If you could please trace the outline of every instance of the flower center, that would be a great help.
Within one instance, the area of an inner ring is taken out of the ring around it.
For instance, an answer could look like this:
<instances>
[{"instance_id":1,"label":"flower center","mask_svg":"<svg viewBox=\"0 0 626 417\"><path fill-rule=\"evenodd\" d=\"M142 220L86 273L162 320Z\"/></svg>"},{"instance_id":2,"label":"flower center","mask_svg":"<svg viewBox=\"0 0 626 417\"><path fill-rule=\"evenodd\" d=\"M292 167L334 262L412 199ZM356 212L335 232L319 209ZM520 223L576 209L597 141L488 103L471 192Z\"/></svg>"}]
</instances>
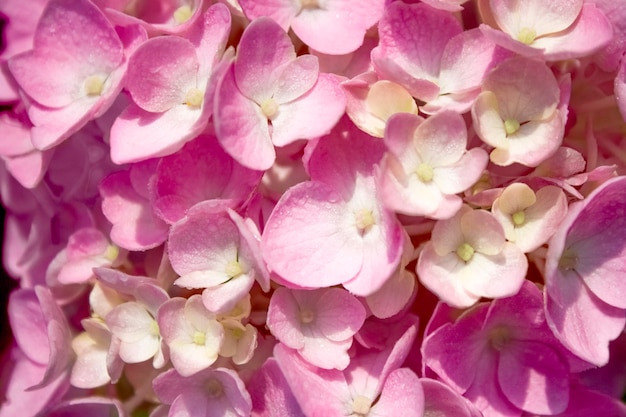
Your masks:
<instances>
[{"instance_id":1,"label":"flower center","mask_svg":"<svg viewBox=\"0 0 626 417\"><path fill-rule=\"evenodd\" d=\"M319 8L319 4L318 0L300 0L301 5L303 9L314 9Z\"/></svg>"},{"instance_id":2,"label":"flower center","mask_svg":"<svg viewBox=\"0 0 626 417\"><path fill-rule=\"evenodd\" d=\"M194 87L194 88L189 89L186 95L185 100L185 104L191 108L200 108L203 102L204 97L204 93L200 90Z\"/></svg>"},{"instance_id":3,"label":"flower center","mask_svg":"<svg viewBox=\"0 0 626 417\"><path fill-rule=\"evenodd\" d=\"M196 331L193 336L193 343L200 346L205 345L206 339L206 337L205 333L198 331Z\"/></svg>"},{"instance_id":4,"label":"flower center","mask_svg":"<svg viewBox=\"0 0 626 417\"><path fill-rule=\"evenodd\" d=\"M177 24L181 24L189 20L193 14L193 12L190 6L188 5L183 5L178 8L174 11L173 16L174 19Z\"/></svg>"},{"instance_id":5,"label":"flower center","mask_svg":"<svg viewBox=\"0 0 626 417\"><path fill-rule=\"evenodd\" d=\"M491 332L490 337L490 341L493 348L498 351L502 350L510 342L511 336L510 331L506 328L502 327L498 327Z\"/></svg>"},{"instance_id":6,"label":"flower center","mask_svg":"<svg viewBox=\"0 0 626 417\"><path fill-rule=\"evenodd\" d=\"M516 226L520 226L524 224L525 222L525 212L522 210L517 212L512 215L512 220L513 222Z\"/></svg>"},{"instance_id":7,"label":"flower center","mask_svg":"<svg viewBox=\"0 0 626 417\"><path fill-rule=\"evenodd\" d=\"M416 171L418 177L422 182L427 183L433 180L433 167L428 164L424 163L420 163Z\"/></svg>"},{"instance_id":8,"label":"flower center","mask_svg":"<svg viewBox=\"0 0 626 417\"><path fill-rule=\"evenodd\" d=\"M456 252L460 259L461 258L463 261L468 262L473 256L475 251L474 250L472 246L467 243L463 243L458 247Z\"/></svg>"},{"instance_id":9,"label":"flower center","mask_svg":"<svg viewBox=\"0 0 626 417\"><path fill-rule=\"evenodd\" d=\"M578 257L576 253L570 249L566 249L563 253L559 261L559 269L566 270L573 270L576 268L578 261Z\"/></svg>"},{"instance_id":10,"label":"flower center","mask_svg":"<svg viewBox=\"0 0 626 417\"><path fill-rule=\"evenodd\" d=\"M353 399L352 409L352 413L357 416L364 417L369 413L371 406L371 401L367 397L360 395Z\"/></svg>"},{"instance_id":11,"label":"flower center","mask_svg":"<svg viewBox=\"0 0 626 417\"><path fill-rule=\"evenodd\" d=\"M88 96L100 96L102 92L104 84L104 80L102 76L98 75L93 75L86 78L84 83L84 87L85 91Z\"/></svg>"},{"instance_id":12,"label":"flower center","mask_svg":"<svg viewBox=\"0 0 626 417\"><path fill-rule=\"evenodd\" d=\"M226 266L226 274L231 278L235 278L244 273L240 263L239 262L235 260L236 261L230 261Z\"/></svg>"},{"instance_id":13,"label":"flower center","mask_svg":"<svg viewBox=\"0 0 626 417\"><path fill-rule=\"evenodd\" d=\"M504 121L504 126L507 136L515 133L519 130L520 126L520 123L516 120L512 119L508 119Z\"/></svg>"},{"instance_id":14,"label":"flower center","mask_svg":"<svg viewBox=\"0 0 626 417\"><path fill-rule=\"evenodd\" d=\"M310 310L301 310L300 313L300 319L301 323L307 324L312 322L313 321L315 317L312 311Z\"/></svg>"},{"instance_id":15,"label":"flower center","mask_svg":"<svg viewBox=\"0 0 626 417\"><path fill-rule=\"evenodd\" d=\"M521 42L527 45L529 45L533 43L536 38L537 35L535 30L531 28L525 27L523 28L522 28L518 34L517 39Z\"/></svg>"},{"instance_id":16,"label":"flower center","mask_svg":"<svg viewBox=\"0 0 626 417\"><path fill-rule=\"evenodd\" d=\"M355 223L358 229L363 233L367 232L376 222L373 214L372 210L366 209L360 209L355 214L355 218L356 222Z\"/></svg>"},{"instance_id":17,"label":"flower center","mask_svg":"<svg viewBox=\"0 0 626 417\"><path fill-rule=\"evenodd\" d=\"M270 98L262 103L261 105L261 109L266 118L271 119L275 117L278 112L278 105L273 98Z\"/></svg>"},{"instance_id":18,"label":"flower center","mask_svg":"<svg viewBox=\"0 0 626 417\"><path fill-rule=\"evenodd\" d=\"M205 385L206 390L210 397L215 398L222 396L224 391L221 382L216 379L210 379Z\"/></svg>"}]
</instances>

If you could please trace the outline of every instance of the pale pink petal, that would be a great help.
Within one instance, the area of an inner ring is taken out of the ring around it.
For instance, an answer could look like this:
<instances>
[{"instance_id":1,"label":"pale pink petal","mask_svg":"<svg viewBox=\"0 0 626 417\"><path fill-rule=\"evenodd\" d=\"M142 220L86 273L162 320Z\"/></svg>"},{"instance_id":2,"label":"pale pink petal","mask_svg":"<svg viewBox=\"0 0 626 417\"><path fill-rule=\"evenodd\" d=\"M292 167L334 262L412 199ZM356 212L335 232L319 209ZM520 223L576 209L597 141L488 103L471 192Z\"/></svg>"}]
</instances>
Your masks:
<instances>
[{"instance_id":1,"label":"pale pink petal","mask_svg":"<svg viewBox=\"0 0 626 417\"><path fill-rule=\"evenodd\" d=\"M420 382L417 376L414 372L407 368L400 368L391 372L387 377L383 385L381 393L377 403L372 408L370 412L374 415L385 415L401 417L410 417L422 415L425 408L425 400L424 391Z\"/></svg>"},{"instance_id":2,"label":"pale pink petal","mask_svg":"<svg viewBox=\"0 0 626 417\"><path fill-rule=\"evenodd\" d=\"M300 325L300 315L299 306L291 291L283 287L276 290L272 296L268 310L267 325L275 337L284 344L293 349L300 349L304 347L304 337Z\"/></svg>"},{"instance_id":3,"label":"pale pink petal","mask_svg":"<svg viewBox=\"0 0 626 417\"><path fill-rule=\"evenodd\" d=\"M518 247L511 243L506 242L501 252L497 255L484 255L476 252L463 273L465 279L464 288L470 293L486 297L493 298L509 297L516 294L523 284L528 268L528 261L525 255Z\"/></svg>"},{"instance_id":4,"label":"pale pink petal","mask_svg":"<svg viewBox=\"0 0 626 417\"><path fill-rule=\"evenodd\" d=\"M252 21L263 16L270 17L281 26L284 31L288 30L294 17L301 11L300 3L288 0L237 0L246 16Z\"/></svg>"},{"instance_id":5,"label":"pale pink petal","mask_svg":"<svg viewBox=\"0 0 626 417\"><path fill-rule=\"evenodd\" d=\"M360 302L352 295L346 291L336 288L326 289L317 304L316 320L315 324L325 337L336 342L351 338L361 327L365 319L365 310Z\"/></svg>"},{"instance_id":6,"label":"pale pink petal","mask_svg":"<svg viewBox=\"0 0 626 417\"><path fill-rule=\"evenodd\" d=\"M289 102L298 98L313 88L318 79L319 69L318 58L312 55L301 55L288 63L282 68L273 97L276 102L280 104Z\"/></svg>"}]
</instances>

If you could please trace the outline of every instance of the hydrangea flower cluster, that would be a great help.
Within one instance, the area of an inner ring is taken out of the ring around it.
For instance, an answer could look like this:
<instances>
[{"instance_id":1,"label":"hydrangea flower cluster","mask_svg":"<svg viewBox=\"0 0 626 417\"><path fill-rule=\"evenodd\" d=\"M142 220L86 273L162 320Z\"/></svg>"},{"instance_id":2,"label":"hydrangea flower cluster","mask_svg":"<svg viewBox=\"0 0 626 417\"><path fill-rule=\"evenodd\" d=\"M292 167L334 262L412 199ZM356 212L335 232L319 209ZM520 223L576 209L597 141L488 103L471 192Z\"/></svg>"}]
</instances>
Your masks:
<instances>
[{"instance_id":1,"label":"hydrangea flower cluster","mask_svg":"<svg viewBox=\"0 0 626 417\"><path fill-rule=\"evenodd\" d=\"M0 57L0 194L6 213L2 262L15 281L7 308L13 339L1 355L0 416L239 417L492 417L589 416L626 417L626 207L626 9L620 0L43 0L0 2L5 22Z\"/></svg>"}]
</instances>

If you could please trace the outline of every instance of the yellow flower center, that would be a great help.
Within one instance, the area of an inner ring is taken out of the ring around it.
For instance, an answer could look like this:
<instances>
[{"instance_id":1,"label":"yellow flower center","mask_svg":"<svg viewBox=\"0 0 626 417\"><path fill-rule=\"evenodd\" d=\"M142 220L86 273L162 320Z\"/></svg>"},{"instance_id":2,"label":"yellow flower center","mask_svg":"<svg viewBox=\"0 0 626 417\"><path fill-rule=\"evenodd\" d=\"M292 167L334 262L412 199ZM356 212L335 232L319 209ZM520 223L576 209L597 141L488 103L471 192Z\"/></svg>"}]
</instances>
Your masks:
<instances>
[{"instance_id":1,"label":"yellow flower center","mask_svg":"<svg viewBox=\"0 0 626 417\"><path fill-rule=\"evenodd\" d=\"M104 80L102 76L98 75L93 75L86 78L84 83L84 87L85 91L88 96L100 96L102 92L104 84Z\"/></svg>"},{"instance_id":2,"label":"yellow flower center","mask_svg":"<svg viewBox=\"0 0 626 417\"><path fill-rule=\"evenodd\" d=\"M175 21L177 24L181 24L189 20L193 14L193 12L190 6L188 5L183 5L176 9L174 13L173 12L173 17Z\"/></svg>"},{"instance_id":3,"label":"yellow flower center","mask_svg":"<svg viewBox=\"0 0 626 417\"><path fill-rule=\"evenodd\" d=\"M261 105L261 109L266 118L271 119L275 117L278 112L278 105L273 98L270 98L262 103Z\"/></svg>"},{"instance_id":4,"label":"yellow flower center","mask_svg":"<svg viewBox=\"0 0 626 417\"><path fill-rule=\"evenodd\" d=\"M520 126L520 123L516 120L512 119L508 119L504 121L504 128L507 135L511 135L515 133L519 130Z\"/></svg>"},{"instance_id":5,"label":"yellow flower center","mask_svg":"<svg viewBox=\"0 0 626 417\"><path fill-rule=\"evenodd\" d=\"M230 261L226 266L226 274L231 278L235 278L244 273L240 263L239 262L235 260L236 261Z\"/></svg>"},{"instance_id":6,"label":"yellow flower center","mask_svg":"<svg viewBox=\"0 0 626 417\"><path fill-rule=\"evenodd\" d=\"M365 232L369 230L376 222L372 210L364 209L360 209L355 214L355 223L357 227L361 232Z\"/></svg>"},{"instance_id":7,"label":"yellow flower center","mask_svg":"<svg viewBox=\"0 0 626 417\"><path fill-rule=\"evenodd\" d=\"M458 247L456 252L460 259L461 258L463 261L468 262L473 256L475 251L474 250L472 246L467 243L463 243Z\"/></svg>"},{"instance_id":8,"label":"yellow flower center","mask_svg":"<svg viewBox=\"0 0 626 417\"><path fill-rule=\"evenodd\" d=\"M361 395L359 395L354 398L352 406L352 414L361 417L366 417L369 412L372 404L370 400L366 397Z\"/></svg>"},{"instance_id":9,"label":"yellow flower center","mask_svg":"<svg viewBox=\"0 0 626 417\"><path fill-rule=\"evenodd\" d=\"M512 217L513 222L516 226L520 226L524 224L525 222L525 212L522 210L513 214Z\"/></svg>"},{"instance_id":10,"label":"yellow flower center","mask_svg":"<svg viewBox=\"0 0 626 417\"><path fill-rule=\"evenodd\" d=\"M204 345L206 341L206 337L205 333L198 331L196 331L193 336L193 343L200 346Z\"/></svg>"},{"instance_id":11,"label":"yellow flower center","mask_svg":"<svg viewBox=\"0 0 626 417\"><path fill-rule=\"evenodd\" d=\"M203 102L204 97L204 93L200 90L194 87L194 88L189 89L186 95L185 100L185 104L191 108L200 108Z\"/></svg>"},{"instance_id":12,"label":"yellow flower center","mask_svg":"<svg viewBox=\"0 0 626 417\"><path fill-rule=\"evenodd\" d=\"M311 323L314 319L315 317L312 311L308 310L301 310L300 313L300 321L305 324Z\"/></svg>"},{"instance_id":13,"label":"yellow flower center","mask_svg":"<svg viewBox=\"0 0 626 417\"><path fill-rule=\"evenodd\" d=\"M418 177L422 182L427 183L431 181L432 181L434 173L432 166L426 163L420 163L416 171Z\"/></svg>"},{"instance_id":14,"label":"yellow flower center","mask_svg":"<svg viewBox=\"0 0 626 417\"><path fill-rule=\"evenodd\" d=\"M528 45L532 44L535 40L537 35L536 31L531 28L525 27L520 30L517 37L517 40L527 45Z\"/></svg>"}]
</instances>

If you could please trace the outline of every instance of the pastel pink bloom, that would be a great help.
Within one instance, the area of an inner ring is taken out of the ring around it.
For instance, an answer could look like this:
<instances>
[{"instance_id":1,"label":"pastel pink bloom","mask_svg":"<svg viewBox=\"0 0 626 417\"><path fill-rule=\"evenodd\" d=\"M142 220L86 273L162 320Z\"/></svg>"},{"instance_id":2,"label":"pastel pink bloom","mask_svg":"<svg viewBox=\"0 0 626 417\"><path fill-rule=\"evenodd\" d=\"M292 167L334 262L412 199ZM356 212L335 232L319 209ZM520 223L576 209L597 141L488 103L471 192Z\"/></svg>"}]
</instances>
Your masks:
<instances>
[{"instance_id":1,"label":"pastel pink bloom","mask_svg":"<svg viewBox=\"0 0 626 417\"><path fill-rule=\"evenodd\" d=\"M110 331L104 322L101 319L90 318L80 321L85 331L75 336L72 342L72 348L76 356L76 360L73 365L70 378L71 385L78 388L95 388L109 383L112 379L109 373L109 365L117 359L109 353L111 346L111 340L112 336ZM121 366L119 362L114 365Z\"/></svg>"},{"instance_id":2,"label":"pastel pink bloom","mask_svg":"<svg viewBox=\"0 0 626 417\"><path fill-rule=\"evenodd\" d=\"M146 250L157 246L165 241L170 227L154 213L149 194L157 163L156 159L134 164L127 170L113 173L104 178L98 187L102 200L102 212L106 218L113 226L110 233L111 240L122 248L130 250Z\"/></svg>"},{"instance_id":3,"label":"pastel pink bloom","mask_svg":"<svg viewBox=\"0 0 626 417\"><path fill-rule=\"evenodd\" d=\"M224 329L224 338L219 353L222 358L230 358L235 365L243 365L251 361L254 357L258 343L258 332L256 328L249 323L244 325L239 319L227 318L221 318L220 322Z\"/></svg>"},{"instance_id":4,"label":"pastel pink bloom","mask_svg":"<svg viewBox=\"0 0 626 417\"><path fill-rule=\"evenodd\" d=\"M182 377L173 368L159 375L153 382L154 391L163 404L170 405L168 416L216 417L220 416L245 417L250 416L252 405L250 396L236 371L225 368L219 368L213 369L209 368L188 377Z\"/></svg>"},{"instance_id":5,"label":"pastel pink bloom","mask_svg":"<svg viewBox=\"0 0 626 417\"><path fill-rule=\"evenodd\" d=\"M525 253L533 251L548 241L560 225L567 212L567 200L564 192L560 188L553 186L547 186L540 189L535 193L529 186L523 183L513 183L506 188L494 202L492 209L493 215L500 223L504 229L506 239L514 243Z\"/></svg>"},{"instance_id":6,"label":"pastel pink bloom","mask_svg":"<svg viewBox=\"0 0 626 417\"><path fill-rule=\"evenodd\" d=\"M177 297L169 300L159 307L158 314L159 328L164 341L169 346L170 358L174 367L181 376L189 376L209 367L217 360L219 351L223 342L224 330L222 326L216 319L215 314L208 311L204 306L200 295L194 295L187 299Z\"/></svg>"},{"instance_id":7,"label":"pastel pink bloom","mask_svg":"<svg viewBox=\"0 0 626 417\"><path fill-rule=\"evenodd\" d=\"M313 417L336 417L354 415L366 417L385 416L412 417L422 417L424 409L424 394L419 379L409 368L399 368L406 358L416 333L415 324L409 317L397 324L385 349L378 351L365 351L352 358L350 365L343 371L333 369L329 370L317 368L307 362L295 351L282 344L277 344L274 349L274 355L293 394L305 415Z\"/></svg>"},{"instance_id":8,"label":"pastel pink bloom","mask_svg":"<svg viewBox=\"0 0 626 417\"><path fill-rule=\"evenodd\" d=\"M594 3L581 0L562 0L546 2L539 0L488 0L481 3L481 11L492 19L502 32L483 24L479 28L487 36L498 44L519 54L530 56L542 56L551 61L570 59L588 56L601 49L611 41L613 32L611 24L605 15Z\"/></svg>"},{"instance_id":9,"label":"pastel pink bloom","mask_svg":"<svg viewBox=\"0 0 626 417\"><path fill-rule=\"evenodd\" d=\"M569 401L570 372L577 372L588 366L565 349L553 335L544 319L542 294L532 282L526 282L515 296L479 304L452 322L444 324L426 337L422 346L422 353L425 365L433 370L444 382L473 402L485 417L521 416L523 411L544 415L556 414L565 411Z\"/></svg>"},{"instance_id":10,"label":"pastel pink bloom","mask_svg":"<svg viewBox=\"0 0 626 417\"><path fill-rule=\"evenodd\" d=\"M230 31L231 19L227 8L222 4L216 4L207 10L204 15L186 34L185 38L177 36L158 36L147 41L138 47L129 60L126 87L133 101L115 121L111 129L111 159L117 163L135 162L154 157L172 154L204 130L213 111L214 90L219 66Z\"/></svg>"},{"instance_id":11,"label":"pastel pink bloom","mask_svg":"<svg viewBox=\"0 0 626 417\"><path fill-rule=\"evenodd\" d=\"M202 296L205 307L212 312L221 313L232 309L238 301L248 294L256 280L265 291L269 290L269 275L264 264L259 250L260 240L259 232L250 224L233 211L200 204L189 210L187 216L172 226L168 244L168 252L172 267L180 276L174 283L178 286L188 288L204 288Z\"/></svg>"},{"instance_id":12,"label":"pastel pink bloom","mask_svg":"<svg viewBox=\"0 0 626 417\"><path fill-rule=\"evenodd\" d=\"M388 80L379 80L377 75L373 72L366 72L350 80L343 82L342 86L346 94L347 103L346 112L353 122L362 130L375 137L383 137L386 125L390 117L396 113L411 113L417 115L418 107L411 95L400 85Z\"/></svg>"},{"instance_id":13,"label":"pastel pink bloom","mask_svg":"<svg viewBox=\"0 0 626 417\"><path fill-rule=\"evenodd\" d=\"M546 315L551 328L565 346L580 357L598 366L606 364L609 359L608 343L620 335L626 323L626 287L622 278L626 270L626 236L623 232L626 212L626 177L618 177L605 182L582 201L570 205L569 211L556 233L549 242L545 268Z\"/></svg>"},{"instance_id":14,"label":"pastel pink bloom","mask_svg":"<svg viewBox=\"0 0 626 417\"><path fill-rule=\"evenodd\" d=\"M81 284L86 283L94 277L92 270L96 267L108 267L123 262L126 254L121 252L115 245L111 245L108 239L100 230L93 228L80 228L69 237L66 247L58 253L50 263L46 275L46 280L49 285L62 284Z\"/></svg>"},{"instance_id":15,"label":"pastel pink bloom","mask_svg":"<svg viewBox=\"0 0 626 417\"><path fill-rule=\"evenodd\" d=\"M353 296L343 289L335 288L312 290L290 290L286 288L278 288L272 296L268 310L267 325L274 336L288 347L296 350L309 364L326 369L344 369L350 364L350 357L347 351L352 345L352 339L364 323L366 313L361 303Z\"/></svg>"},{"instance_id":16,"label":"pastel pink bloom","mask_svg":"<svg viewBox=\"0 0 626 417\"><path fill-rule=\"evenodd\" d=\"M34 126L31 131L33 143L36 148L43 150L56 146L91 120L103 114L113 103L123 86L122 82L126 69L126 56L136 43L144 39L146 33L133 28L126 28L121 31L122 39L101 11L88 0L51 0L47 5L38 23L33 42L33 49L12 57L9 62L9 67L18 84L33 101L29 109L29 116Z\"/></svg>"},{"instance_id":17,"label":"pastel pink bloom","mask_svg":"<svg viewBox=\"0 0 626 417\"><path fill-rule=\"evenodd\" d=\"M425 119L415 115L401 114L392 117L389 121L384 140L389 150L381 162L377 177L377 183L385 206L397 212L409 215L424 216L437 219L450 218L461 208L462 200L457 194L469 188L479 179L487 165L488 157L485 151L480 148L467 149L467 131L464 120L459 114L449 111L443 111Z\"/></svg>"},{"instance_id":18,"label":"pastel pink bloom","mask_svg":"<svg viewBox=\"0 0 626 417\"><path fill-rule=\"evenodd\" d=\"M345 111L345 98L336 77L330 74L319 74L317 57L310 55L297 56L290 38L278 24L269 18L259 18L246 27L238 46L237 57L218 86L215 107L214 121L216 134L222 146L238 162L252 169L265 170L271 167L276 157L274 146L285 146L299 139L311 139L328 133Z\"/></svg>"},{"instance_id":19,"label":"pastel pink bloom","mask_svg":"<svg viewBox=\"0 0 626 417\"><path fill-rule=\"evenodd\" d=\"M106 11L109 18L114 24L125 26L135 24L142 25L151 36L163 34L180 34L185 32L200 19L205 4L205 0L137 0L130 2L123 0L98 0L94 3L103 3L98 5Z\"/></svg>"},{"instance_id":20,"label":"pastel pink bloom","mask_svg":"<svg viewBox=\"0 0 626 417\"><path fill-rule=\"evenodd\" d=\"M362 45L366 31L377 23L381 16L385 7L383 0L369 0L361 1L358 5L340 0L239 0L242 9L248 19L254 20L263 16L271 17L275 21L286 31L291 28L298 37L311 48L323 53L337 55L346 54L354 51Z\"/></svg>"},{"instance_id":21,"label":"pastel pink bloom","mask_svg":"<svg viewBox=\"0 0 626 417\"><path fill-rule=\"evenodd\" d=\"M462 308L471 306L482 297L497 298L512 296L517 293L524 281L528 267L528 260L522 251L514 244L506 241L503 228L489 212L482 210L474 210L464 205L453 218L438 221L432 231L432 238L424 247L418 259L417 274L421 282L444 302L454 307Z\"/></svg>"},{"instance_id":22,"label":"pastel pink bloom","mask_svg":"<svg viewBox=\"0 0 626 417\"><path fill-rule=\"evenodd\" d=\"M381 78L393 81L405 87L412 96L427 103L421 107L422 111L431 114L445 108L461 113L466 112L478 94L482 80L487 72L506 56L495 44L487 39L476 29L464 31L452 13L435 9L425 4L407 4L403 2L394 2L385 8L385 13L379 24L380 43L372 52L372 62L376 71Z\"/></svg>"},{"instance_id":23,"label":"pastel pink bloom","mask_svg":"<svg viewBox=\"0 0 626 417\"><path fill-rule=\"evenodd\" d=\"M71 347L71 331L64 313L56 302L51 292L47 287L38 286L33 289L20 289L12 293L9 300L8 313L12 331L19 347L29 360L43 367L46 371L41 373L41 379L33 382L32 386L24 387L33 390L38 390L52 383L62 375L67 375L73 359Z\"/></svg>"},{"instance_id":24,"label":"pastel pink bloom","mask_svg":"<svg viewBox=\"0 0 626 417\"><path fill-rule=\"evenodd\" d=\"M402 229L393 214L383 207L378 196L373 176L373 165L379 161L384 149L381 142L360 132L350 122L340 124L333 133L309 144L308 170L312 180L292 186L280 199L267 222L262 237L262 253L269 269L290 286L305 288L320 288L341 284L353 294L367 296L378 290L396 269L402 252L403 244Z\"/></svg>"},{"instance_id":25,"label":"pastel pink bloom","mask_svg":"<svg viewBox=\"0 0 626 417\"><path fill-rule=\"evenodd\" d=\"M209 200L217 204L236 209L247 202L261 181L262 172L245 168L224 152L214 136L203 134L185 145L181 150L160 160L156 169L153 187L150 187L151 191L153 208L160 218L170 224L174 223L182 219L195 204Z\"/></svg>"},{"instance_id":26,"label":"pastel pink bloom","mask_svg":"<svg viewBox=\"0 0 626 417\"><path fill-rule=\"evenodd\" d=\"M486 76L482 86L482 92L472 106L472 118L476 132L483 141L495 148L490 155L491 161L498 165L505 166L517 163L533 167L538 165L557 151L562 142L567 114L566 99L563 103L559 84L550 69L541 61L521 57L506 60Z\"/></svg>"},{"instance_id":27,"label":"pastel pink bloom","mask_svg":"<svg viewBox=\"0 0 626 417\"><path fill-rule=\"evenodd\" d=\"M135 299L118 305L106 315L105 321L111 332L113 341L118 347L118 352L114 352L126 363L137 363L152 359L153 366L158 369L164 366L168 358L167 351L163 346L162 338L156 318L159 306L170 298L165 291L153 284L138 284L133 292Z\"/></svg>"}]
</instances>

